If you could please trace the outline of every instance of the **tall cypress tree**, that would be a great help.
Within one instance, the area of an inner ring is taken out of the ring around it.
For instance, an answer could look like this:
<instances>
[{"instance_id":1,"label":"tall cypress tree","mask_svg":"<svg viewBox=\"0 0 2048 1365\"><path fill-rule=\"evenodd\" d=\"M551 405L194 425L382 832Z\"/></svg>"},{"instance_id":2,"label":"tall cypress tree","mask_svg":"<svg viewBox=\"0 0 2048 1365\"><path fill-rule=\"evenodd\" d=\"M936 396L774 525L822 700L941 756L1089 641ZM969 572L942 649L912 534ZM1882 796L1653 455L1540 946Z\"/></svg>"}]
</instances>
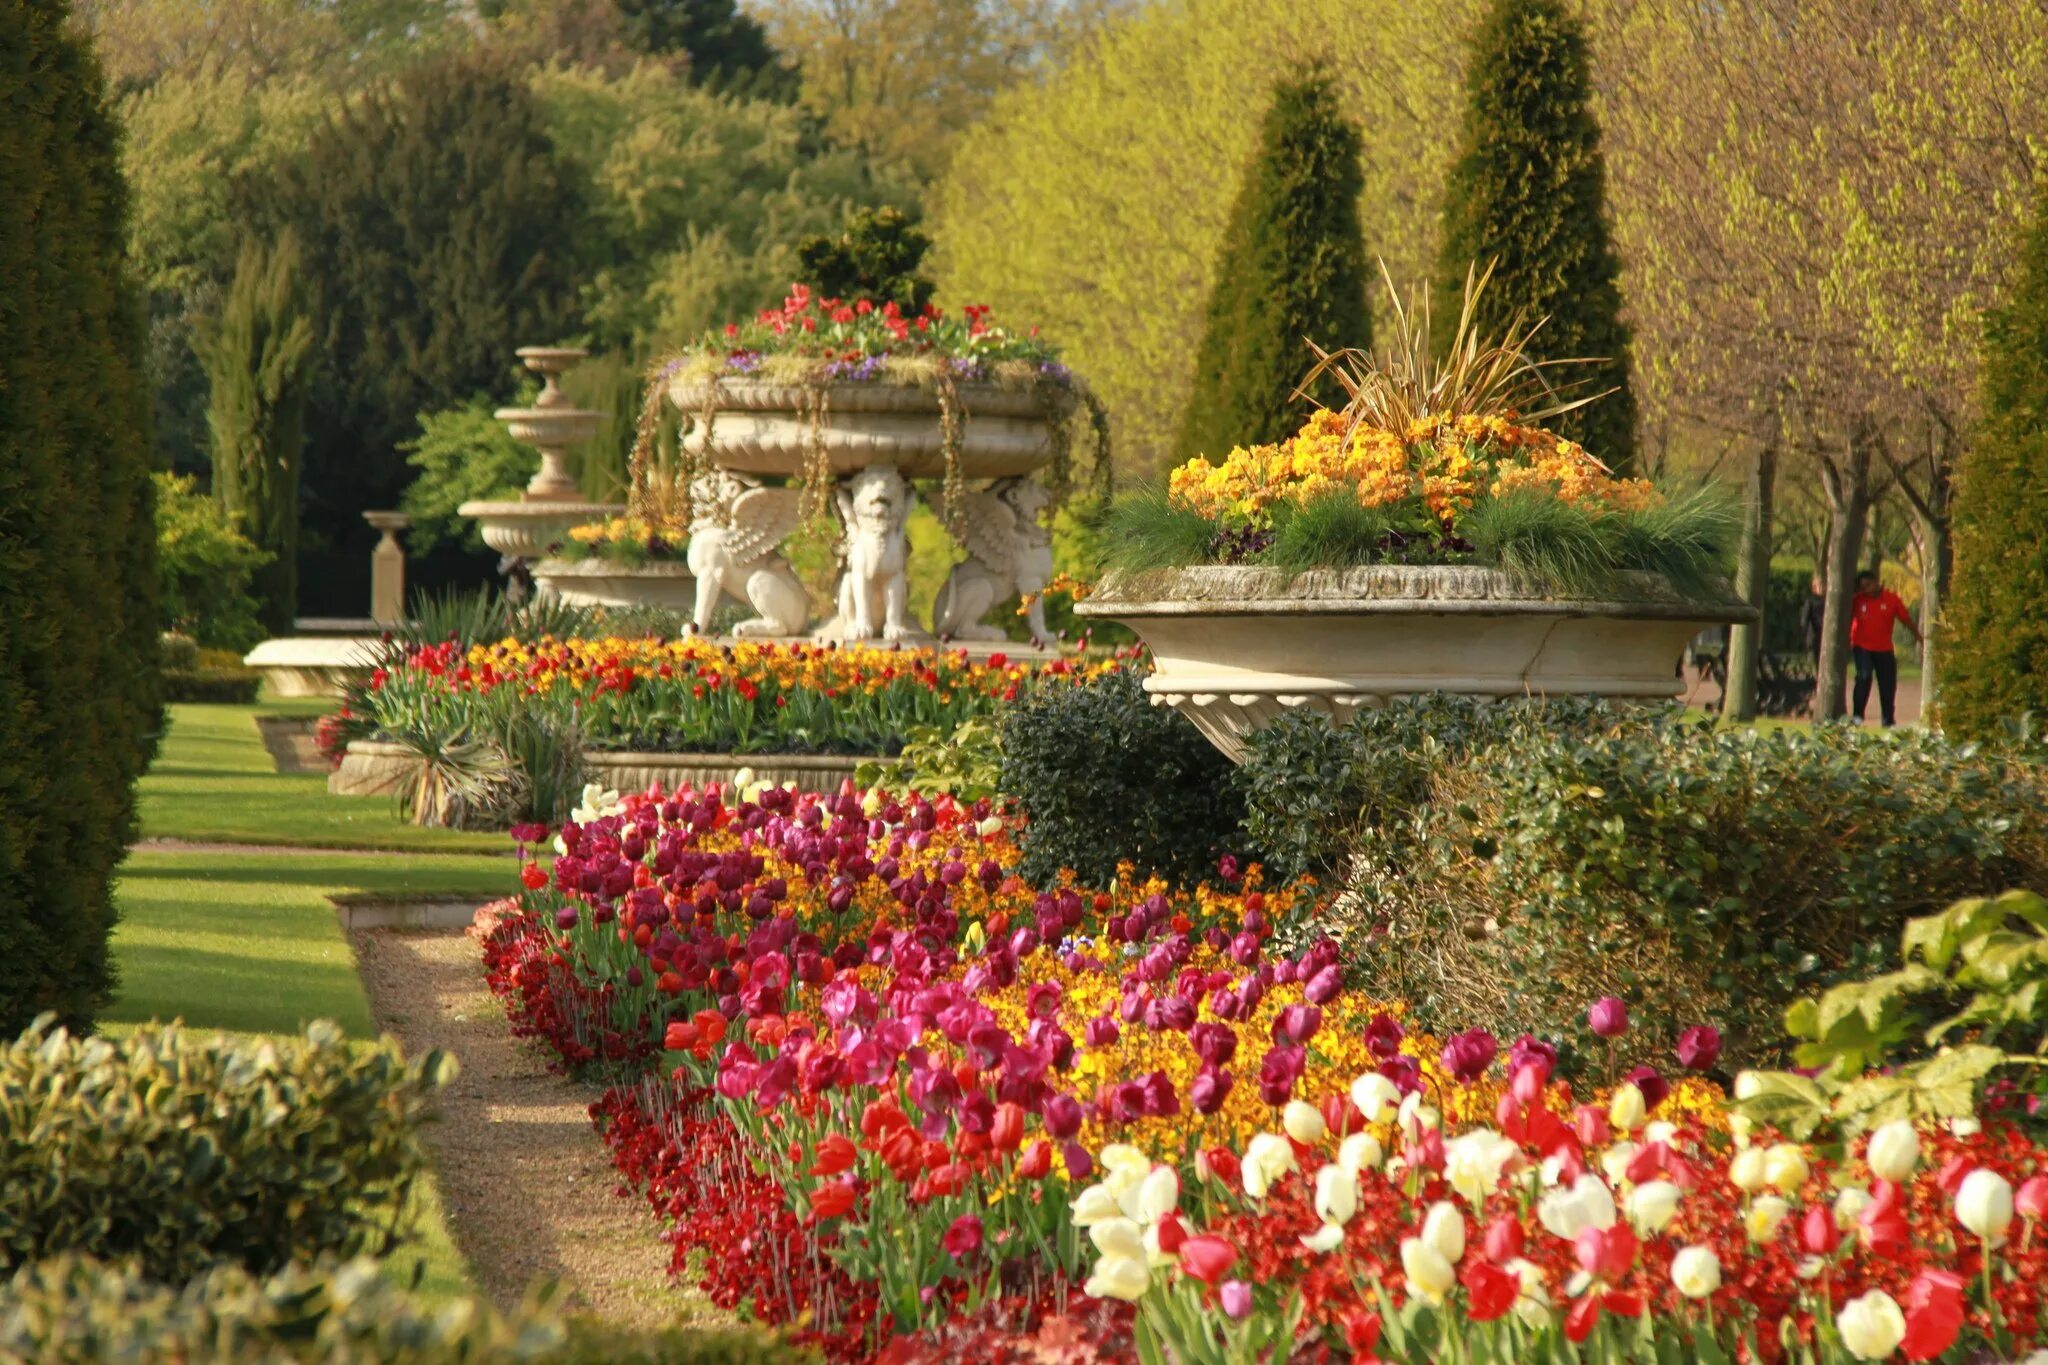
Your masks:
<instances>
[{"instance_id":1,"label":"tall cypress tree","mask_svg":"<svg viewBox=\"0 0 2048 1365\"><path fill-rule=\"evenodd\" d=\"M308 579L308 610L357 612L366 588L367 556L347 546L361 537L360 511L394 505L411 474L398 444L415 432L419 413L460 404L479 392L504 392L513 382L516 346L558 341L571 326L572 240L579 214L579 191L560 166L524 73L501 53L471 51L433 57L408 70L396 83L352 101L314 136L301 159L237 188L238 212L255 240L271 240L290 228L303 249L302 276L313 315L318 375L306 402L302 560L310 565L325 546L319 598Z\"/></svg>"},{"instance_id":2,"label":"tall cypress tree","mask_svg":"<svg viewBox=\"0 0 2048 1365\"><path fill-rule=\"evenodd\" d=\"M259 600L258 617L272 633L288 633L296 616L300 470L304 441L304 408L312 367L312 324L301 299L298 278L300 251L289 231L272 247L245 245L219 316L201 336L200 349L210 382L209 411L214 493L245 535L273 558L255 572L251 587Z\"/></svg>"},{"instance_id":3,"label":"tall cypress tree","mask_svg":"<svg viewBox=\"0 0 2048 1365\"><path fill-rule=\"evenodd\" d=\"M1979 418L1970 444L1958 463L1952 507L1955 566L1953 588L1941 623L1942 675L1937 710L1943 727L1968 738L1993 738L2004 722L2031 712L2037 725L2048 722L2048 582L2048 193L2043 193L2007 303L1986 319Z\"/></svg>"},{"instance_id":4,"label":"tall cypress tree","mask_svg":"<svg viewBox=\"0 0 2048 1365\"><path fill-rule=\"evenodd\" d=\"M1258 148L1237 195L1221 242L1191 392L1176 446L1179 459L1222 454L1235 445L1277 441L1299 429L1305 413L1291 396L1313 361L1305 340L1329 348L1370 344L1365 258L1358 207L1363 184L1360 132L1343 113L1329 76L1317 71L1279 85L1263 122Z\"/></svg>"},{"instance_id":5,"label":"tall cypress tree","mask_svg":"<svg viewBox=\"0 0 2048 1365\"><path fill-rule=\"evenodd\" d=\"M1460 153L1447 182L1433 313L1449 321L1458 317L1468 268L1496 263L1479 312L1483 332L1497 333L1516 312L1548 319L1534 340L1535 359L1600 358L1598 364L1553 370L1556 381L1581 395L1613 389L1606 397L1554 419L1552 427L1619 471L1635 465L1636 404L1629 386L1630 334L1620 318L1619 263L1608 233L1599 129L1591 111L1587 48L1581 26L1560 0L1495 0L1476 34L1466 76L1467 99Z\"/></svg>"},{"instance_id":6,"label":"tall cypress tree","mask_svg":"<svg viewBox=\"0 0 2048 1365\"><path fill-rule=\"evenodd\" d=\"M0 0L0 300L0 1036L11 1036L45 1009L82 1028L112 993L107 941L114 921L110 879L134 832L132 783L148 760L159 723L154 519L141 310L125 258L127 195L117 167L118 127L107 109L102 76L87 46L71 32L66 5L48 0Z\"/></svg>"}]
</instances>

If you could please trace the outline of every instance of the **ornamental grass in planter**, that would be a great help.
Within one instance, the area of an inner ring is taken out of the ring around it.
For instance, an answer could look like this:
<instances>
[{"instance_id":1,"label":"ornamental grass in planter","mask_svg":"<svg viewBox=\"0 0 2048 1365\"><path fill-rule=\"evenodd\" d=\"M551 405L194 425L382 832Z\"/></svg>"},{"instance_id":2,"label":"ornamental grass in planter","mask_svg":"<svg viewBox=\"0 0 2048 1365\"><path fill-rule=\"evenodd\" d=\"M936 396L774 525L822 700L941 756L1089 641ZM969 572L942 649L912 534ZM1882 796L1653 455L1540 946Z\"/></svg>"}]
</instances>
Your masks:
<instances>
[{"instance_id":1,"label":"ornamental grass in planter","mask_svg":"<svg viewBox=\"0 0 2048 1365\"><path fill-rule=\"evenodd\" d=\"M1665 487L1615 474L1590 453L1539 424L1602 396L1571 397L1550 378L1555 365L1527 354L1541 323L1516 317L1497 340L1480 337L1473 324L1487 275L1472 273L1449 344L1436 342L1426 302L1411 311L1394 296L1394 340L1377 354L1320 351L1302 389L1333 377L1349 398L1343 409L1317 409L1289 440L1192 460L1173 471L1163 487L1124 498L1110 513L1110 575L1079 613L1124 621L1144 636L1157 661L1148 689L1185 711L1225 753L1241 758L1243 737L1290 708L1310 702L1341 718L1390 698L1432 691L1496 696L1581 694L1644 697L1672 694L1683 643L1704 626L1753 614L1729 597L1720 576L1740 527L1734 501L1714 487Z\"/></svg>"}]
</instances>

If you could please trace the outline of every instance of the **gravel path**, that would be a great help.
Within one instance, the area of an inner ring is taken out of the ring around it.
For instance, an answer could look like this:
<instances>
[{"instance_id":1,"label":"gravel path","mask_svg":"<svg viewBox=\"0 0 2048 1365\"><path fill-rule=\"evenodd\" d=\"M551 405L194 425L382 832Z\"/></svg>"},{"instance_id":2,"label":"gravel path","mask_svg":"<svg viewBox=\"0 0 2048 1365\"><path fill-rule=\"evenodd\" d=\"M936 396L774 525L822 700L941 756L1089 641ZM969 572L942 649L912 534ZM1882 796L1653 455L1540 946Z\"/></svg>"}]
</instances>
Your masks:
<instances>
[{"instance_id":1,"label":"gravel path","mask_svg":"<svg viewBox=\"0 0 2048 1365\"><path fill-rule=\"evenodd\" d=\"M439 1105L440 1121L428 1129L453 1238L469 1261L479 1288L502 1306L512 1307L535 1279L553 1279L569 1291L571 1303L610 1322L641 1327L721 1319L716 1309L667 1281L667 1250L643 1201L617 1195L618 1179L586 1113L595 1091L546 1071L534 1053L512 1037L502 1009L485 987L477 946L461 932L369 930L350 935L378 1027L399 1037L409 1055L435 1047L454 1053L462 1068Z\"/></svg>"}]
</instances>

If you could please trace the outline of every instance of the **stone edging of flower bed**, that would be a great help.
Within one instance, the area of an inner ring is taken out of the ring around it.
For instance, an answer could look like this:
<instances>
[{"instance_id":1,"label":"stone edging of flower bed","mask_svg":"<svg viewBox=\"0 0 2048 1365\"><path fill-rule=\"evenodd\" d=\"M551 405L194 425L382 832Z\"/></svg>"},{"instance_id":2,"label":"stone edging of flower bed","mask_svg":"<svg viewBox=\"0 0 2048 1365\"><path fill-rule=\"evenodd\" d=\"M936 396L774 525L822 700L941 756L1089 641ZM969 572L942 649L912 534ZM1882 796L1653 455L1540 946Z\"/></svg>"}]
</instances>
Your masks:
<instances>
[{"instance_id":1,"label":"stone edging of flower bed","mask_svg":"<svg viewBox=\"0 0 2048 1365\"><path fill-rule=\"evenodd\" d=\"M833 791L862 764L877 760L860 755L683 754L589 751L585 755L592 781L615 791L639 791L658 781L668 791L684 784L700 786L713 781L728 782L742 769L750 769L759 781L795 784L800 790ZM360 740L351 742L340 766L328 776L328 791L338 795L389 795L415 772L420 760L404 746L386 741Z\"/></svg>"}]
</instances>

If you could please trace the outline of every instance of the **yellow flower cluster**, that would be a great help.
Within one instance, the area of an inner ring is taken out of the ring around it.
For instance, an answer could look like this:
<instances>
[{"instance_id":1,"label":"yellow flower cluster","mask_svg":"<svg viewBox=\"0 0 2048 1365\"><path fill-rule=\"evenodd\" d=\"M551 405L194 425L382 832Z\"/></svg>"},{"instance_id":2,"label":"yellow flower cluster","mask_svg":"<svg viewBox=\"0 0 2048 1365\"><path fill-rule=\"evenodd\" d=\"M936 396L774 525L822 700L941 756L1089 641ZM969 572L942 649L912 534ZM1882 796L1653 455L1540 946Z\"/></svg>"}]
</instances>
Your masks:
<instances>
[{"instance_id":1,"label":"yellow flower cluster","mask_svg":"<svg viewBox=\"0 0 2048 1365\"><path fill-rule=\"evenodd\" d=\"M568 533L572 540L586 545L615 544L627 543L645 545L657 537L679 544L687 540L687 529L641 516L627 515L572 527Z\"/></svg>"},{"instance_id":2,"label":"yellow flower cluster","mask_svg":"<svg viewBox=\"0 0 2048 1365\"><path fill-rule=\"evenodd\" d=\"M1361 424L1346 435L1343 414L1322 408L1292 437L1278 444L1238 447L1216 465L1201 456L1170 472L1168 489L1175 500L1212 519L1228 523L1262 523L1276 502L1306 502L1340 487L1352 487L1363 506L1387 506L1418 496L1436 519L1451 524L1484 493L1495 496L1516 488L1542 488L1563 500L1600 512L1640 509L1653 503L1657 495L1646 480L1617 479L1577 444L1499 416L1447 415L1428 417L1401 434Z\"/></svg>"}]
</instances>

